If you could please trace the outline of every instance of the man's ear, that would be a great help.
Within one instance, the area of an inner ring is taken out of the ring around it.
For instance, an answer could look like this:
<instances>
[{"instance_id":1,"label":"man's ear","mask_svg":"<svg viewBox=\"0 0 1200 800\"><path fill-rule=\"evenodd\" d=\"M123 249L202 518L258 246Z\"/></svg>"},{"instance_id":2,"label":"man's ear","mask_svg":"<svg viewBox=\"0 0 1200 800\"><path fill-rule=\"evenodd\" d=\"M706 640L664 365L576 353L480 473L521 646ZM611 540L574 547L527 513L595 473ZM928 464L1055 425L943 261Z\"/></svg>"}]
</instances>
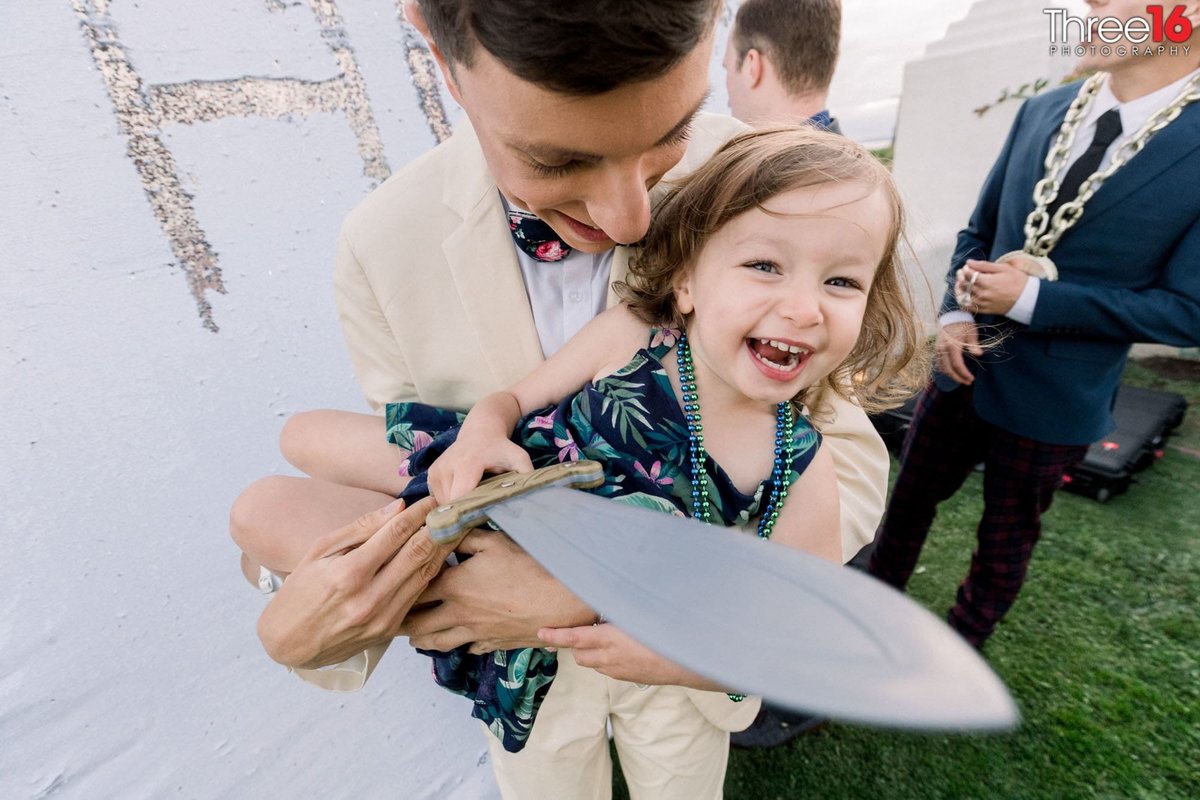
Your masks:
<instances>
[{"instance_id":1,"label":"man's ear","mask_svg":"<svg viewBox=\"0 0 1200 800\"><path fill-rule=\"evenodd\" d=\"M405 18L421 35L425 40L441 71L447 87L455 101L462 106L462 101L453 71L444 55L430 34L428 24L417 0L403 0L403 14Z\"/></svg>"},{"instance_id":2,"label":"man's ear","mask_svg":"<svg viewBox=\"0 0 1200 800\"><path fill-rule=\"evenodd\" d=\"M764 76L765 66L763 54L755 48L749 48L745 55L743 67L746 72L750 89L757 89L761 84Z\"/></svg>"}]
</instances>

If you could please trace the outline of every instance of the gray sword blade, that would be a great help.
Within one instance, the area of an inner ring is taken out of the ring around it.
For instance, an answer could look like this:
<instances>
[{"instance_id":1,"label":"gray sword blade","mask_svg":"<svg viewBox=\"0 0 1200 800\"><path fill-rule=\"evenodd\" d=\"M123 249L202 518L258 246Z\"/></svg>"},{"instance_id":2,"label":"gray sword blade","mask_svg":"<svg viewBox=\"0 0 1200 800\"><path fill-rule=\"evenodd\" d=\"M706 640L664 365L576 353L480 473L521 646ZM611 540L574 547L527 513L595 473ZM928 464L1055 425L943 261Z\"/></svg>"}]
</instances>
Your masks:
<instances>
[{"instance_id":1,"label":"gray sword blade","mask_svg":"<svg viewBox=\"0 0 1200 800\"><path fill-rule=\"evenodd\" d=\"M502 502L488 509L488 516L564 585L617 626L662 655L737 692L762 695L773 702L800 711L863 724L923 730L972 731L1012 729L1020 718L1007 690L983 659L945 624L904 595L870 577L779 544L692 520L634 507L575 490L554 487Z\"/></svg>"}]
</instances>

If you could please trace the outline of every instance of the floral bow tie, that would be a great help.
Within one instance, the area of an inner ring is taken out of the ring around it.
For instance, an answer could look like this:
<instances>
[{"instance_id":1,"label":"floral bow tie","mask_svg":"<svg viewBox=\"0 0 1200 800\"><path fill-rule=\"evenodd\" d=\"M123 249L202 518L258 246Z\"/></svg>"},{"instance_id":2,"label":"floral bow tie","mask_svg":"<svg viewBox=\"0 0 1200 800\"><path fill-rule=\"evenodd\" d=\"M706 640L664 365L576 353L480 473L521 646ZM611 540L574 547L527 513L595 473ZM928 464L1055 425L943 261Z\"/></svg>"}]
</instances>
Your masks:
<instances>
[{"instance_id":1,"label":"floral bow tie","mask_svg":"<svg viewBox=\"0 0 1200 800\"><path fill-rule=\"evenodd\" d=\"M572 250L549 225L531 213L510 209L508 213L510 231L518 247L535 260L545 262L558 262L566 258Z\"/></svg>"}]
</instances>

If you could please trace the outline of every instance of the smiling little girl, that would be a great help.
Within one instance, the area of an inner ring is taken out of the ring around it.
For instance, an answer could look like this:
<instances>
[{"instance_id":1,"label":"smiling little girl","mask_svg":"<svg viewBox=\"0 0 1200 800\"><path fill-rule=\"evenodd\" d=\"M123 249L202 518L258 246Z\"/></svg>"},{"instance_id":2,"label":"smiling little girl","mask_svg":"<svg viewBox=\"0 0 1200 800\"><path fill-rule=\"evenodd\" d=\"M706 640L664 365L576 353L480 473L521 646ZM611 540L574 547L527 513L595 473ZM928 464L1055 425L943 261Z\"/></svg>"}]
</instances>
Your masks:
<instances>
[{"instance_id":1,"label":"smiling little girl","mask_svg":"<svg viewBox=\"0 0 1200 800\"><path fill-rule=\"evenodd\" d=\"M897 253L903 223L899 198L890 174L870 153L847 139L805 128L780 128L742 133L666 196L624 284L618 287L625 302L598 317L526 379L481 401L467 416L412 402L387 406L386 418L320 411L292 419L284 433L284 453L311 475L344 484L346 491L381 490L380 506L398 494L411 499L431 491L443 503L473 488L486 470L525 470L566 460L593 459L604 464L606 483L595 492L613 499L730 526L753 524L758 536L833 560L840 558L837 488L833 465L808 417L826 413L821 394L835 391L872 411L898 402L924 384L929 356ZM472 697L475 711L510 752L550 735L563 718L532 724L558 670L557 653L533 647L478 655L462 649L435 657L435 674L441 684ZM651 706L655 689L674 685L720 689L669 662L605 623L587 628L539 632L543 643L572 648L575 663L641 688L637 710ZM663 738L660 720L636 710L612 719L619 750L650 749ZM751 718L703 709L674 725L695 737L722 737ZM260 530L238 541L250 556L271 550L280 532ZM579 724L604 739L604 719ZM739 696L720 694L720 702L736 705ZM383 466L399 459L400 468L387 474Z\"/></svg>"}]
</instances>

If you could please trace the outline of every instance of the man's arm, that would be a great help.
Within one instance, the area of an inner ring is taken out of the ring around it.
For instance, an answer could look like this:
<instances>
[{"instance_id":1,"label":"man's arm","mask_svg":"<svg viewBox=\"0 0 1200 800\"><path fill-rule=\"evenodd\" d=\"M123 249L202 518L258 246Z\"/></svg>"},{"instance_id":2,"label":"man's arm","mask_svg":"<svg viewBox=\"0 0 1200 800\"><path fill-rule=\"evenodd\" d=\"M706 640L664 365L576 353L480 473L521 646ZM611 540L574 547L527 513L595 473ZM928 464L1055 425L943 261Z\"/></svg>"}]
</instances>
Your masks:
<instances>
[{"instance_id":1,"label":"man's arm","mask_svg":"<svg viewBox=\"0 0 1200 800\"><path fill-rule=\"evenodd\" d=\"M959 289L956 285L960 269L969 260L985 260L989 258L994 242L1004 181L1015 143L1027 106L1023 104L1015 117L1004 146L983 184L977 203L966 228L960 231L945 281L946 285L938 316L939 327L935 349L937 370L963 386L974 382L974 374L966 359L968 354L977 358L983 354L973 313L962 308L958 301ZM980 310L977 305L972 307L974 311Z\"/></svg>"},{"instance_id":2,"label":"man's arm","mask_svg":"<svg viewBox=\"0 0 1200 800\"><path fill-rule=\"evenodd\" d=\"M958 304L954 290L956 273L968 259L988 260L994 243L1002 190L1017 135L1023 121L1027 106L1023 104L1015 117L1004 145L981 188L977 204L966 227L959 233L955 250L947 273L946 288L938 316L953 312L963 313L964 317L948 321L965 321L965 314Z\"/></svg>"},{"instance_id":3,"label":"man's arm","mask_svg":"<svg viewBox=\"0 0 1200 800\"><path fill-rule=\"evenodd\" d=\"M1048 331L1049 327L1076 336L1126 342L1154 342L1183 347L1200 346L1200 220L1197 220L1174 249L1155 286L1139 290L1064 282L1042 282L1029 331Z\"/></svg>"},{"instance_id":4,"label":"man's arm","mask_svg":"<svg viewBox=\"0 0 1200 800\"><path fill-rule=\"evenodd\" d=\"M335 293L337 307L352 364L365 396L373 409L377 410L387 403L416 398L416 390L406 362L373 289L355 254L345 227L339 237L335 277Z\"/></svg>"}]
</instances>

